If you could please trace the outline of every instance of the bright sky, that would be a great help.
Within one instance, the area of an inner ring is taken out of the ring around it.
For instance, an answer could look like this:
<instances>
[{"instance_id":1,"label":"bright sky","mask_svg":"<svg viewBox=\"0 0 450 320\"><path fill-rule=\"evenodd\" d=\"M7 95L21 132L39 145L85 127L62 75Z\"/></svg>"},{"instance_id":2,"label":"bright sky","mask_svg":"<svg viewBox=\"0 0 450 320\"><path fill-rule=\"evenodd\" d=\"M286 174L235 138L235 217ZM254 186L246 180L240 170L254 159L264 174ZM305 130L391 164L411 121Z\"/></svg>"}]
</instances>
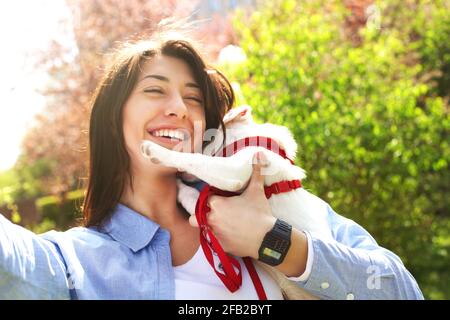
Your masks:
<instances>
[{"instance_id":1,"label":"bright sky","mask_svg":"<svg viewBox=\"0 0 450 320\"><path fill-rule=\"evenodd\" d=\"M33 53L37 50L44 50L48 45L50 39L60 37L68 32L61 29L57 22L70 16L63 0L15 0L13 1L0 1L0 39L1 43L0 58L0 171L7 169L13 165L19 154L21 141L35 114L41 110L45 103L45 98L36 91L46 80L45 74L34 70ZM66 39L71 39L71 35L62 37Z\"/></svg>"}]
</instances>

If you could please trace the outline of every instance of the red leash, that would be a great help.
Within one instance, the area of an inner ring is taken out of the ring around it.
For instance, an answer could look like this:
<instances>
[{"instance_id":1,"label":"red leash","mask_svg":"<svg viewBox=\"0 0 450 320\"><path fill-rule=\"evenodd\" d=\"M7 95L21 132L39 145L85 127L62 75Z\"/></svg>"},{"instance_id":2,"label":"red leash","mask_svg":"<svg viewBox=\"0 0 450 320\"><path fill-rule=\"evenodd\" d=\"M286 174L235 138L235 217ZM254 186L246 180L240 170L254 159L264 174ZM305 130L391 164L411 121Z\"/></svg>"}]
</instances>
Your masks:
<instances>
[{"instance_id":1,"label":"red leash","mask_svg":"<svg viewBox=\"0 0 450 320\"><path fill-rule=\"evenodd\" d=\"M246 266L253 283L255 288L258 295L259 300L267 300L267 297L264 288L251 259L252 258L246 257L243 258L244 263Z\"/></svg>"},{"instance_id":2,"label":"red leash","mask_svg":"<svg viewBox=\"0 0 450 320\"><path fill-rule=\"evenodd\" d=\"M208 198L212 195L216 195L228 197L238 195L238 193L225 191L207 185L201 190L199 198L196 204L195 212L197 221L200 228L200 241L204 253L209 263L215 272L230 292L234 292L238 290L242 284L242 271L239 262L233 257L225 252L210 228L207 223L207 215L211 210L208 206ZM222 156L230 156L242 149L249 146L259 146L264 147L271 151L275 152L284 158L289 160L293 165L293 161L287 157L286 153L273 139L259 136L241 139L229 145L215 155ZM299 180L283 181L264 187L266 198L270 198L273 194L277 194L297 189L302 187L300 179ZM244 256L243 261L248 271L260 300L268 300L261 281L253 264L252 259ZM214 254L217 255L223 270L215 264L214 258Z\"/></svg>"},{"instance_id":3,"label":"red leash","mask_svg":"<svg viewBox=\"0 0 450 320\"><path fill-rule=\"evenodd\" d=\"M216 274L230 291L231 292L238 290L242 283L242 276L241 267L238 261L233 257L225 253L222 247L207 224L207 213L211 212L207 203L209 196L213 195L228 196L236 195L234 193L228 192L206 185L202 190L196 205L196 217L200 230L200 241L204 253L209 263L214 270ZM215 252L218 257L223 268L223 271L220 271L214 262L213 252Z\"/></svg>"}]
</instances>

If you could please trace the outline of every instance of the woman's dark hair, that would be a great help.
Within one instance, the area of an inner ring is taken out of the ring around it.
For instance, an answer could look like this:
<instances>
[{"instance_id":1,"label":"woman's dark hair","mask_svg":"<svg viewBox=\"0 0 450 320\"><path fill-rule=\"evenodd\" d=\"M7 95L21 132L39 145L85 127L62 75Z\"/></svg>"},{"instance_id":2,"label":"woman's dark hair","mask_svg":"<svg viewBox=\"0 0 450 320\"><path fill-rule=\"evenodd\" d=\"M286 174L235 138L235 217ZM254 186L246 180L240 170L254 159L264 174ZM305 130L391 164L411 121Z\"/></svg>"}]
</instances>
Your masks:
<instances>
[{"instance_id":1,"label":"woman's dark hair","mask_svg":"<svg viewBox=\"0 0 450 320\"><path fill-rule=\"evenodd\" d=\"M222 73L206 64L200 55L194 48L191 41L184 38L171 35L159 34L151 40L141 40L126 44L114 54L112 59L94 93L91 100L91 112L89 134L89 169L86 193L82 209L83 213L83 223L85 227L96 226L101 227L105 219L110 216L113 210L120 200L127 182L132 183L130 171L130 159L125 147L125 142L123 132L123 107L133 90L145 62L158 55L173 57L184 61L191 69L195 80L199 86L203 95L206 121L206 129L216 128L220 125L224 126L222 119L225 114L234 104L234 95L231 85Z\"/></svg>"}]
</instances>

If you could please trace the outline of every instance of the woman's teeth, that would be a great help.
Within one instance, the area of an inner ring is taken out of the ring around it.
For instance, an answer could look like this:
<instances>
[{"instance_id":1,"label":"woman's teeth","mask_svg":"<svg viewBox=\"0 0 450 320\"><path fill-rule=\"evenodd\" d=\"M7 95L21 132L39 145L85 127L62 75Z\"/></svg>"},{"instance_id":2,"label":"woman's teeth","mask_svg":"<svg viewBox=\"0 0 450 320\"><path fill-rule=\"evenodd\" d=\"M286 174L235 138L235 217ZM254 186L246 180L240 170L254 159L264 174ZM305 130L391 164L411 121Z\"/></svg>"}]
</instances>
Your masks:
<instances>
[{"instance_id":1,"label":"woman's teeth","mask_svg":"<svg viewBox=\"0 0 450 320\"><path fill-rule=\"evenodd\" d=\"M162 129L160 130L156 130L151 133L154 136L159 137L163 137L176 139L182 141L184 140L184 133L178 130L166 129Z\"/></svg>"}]
</instances>

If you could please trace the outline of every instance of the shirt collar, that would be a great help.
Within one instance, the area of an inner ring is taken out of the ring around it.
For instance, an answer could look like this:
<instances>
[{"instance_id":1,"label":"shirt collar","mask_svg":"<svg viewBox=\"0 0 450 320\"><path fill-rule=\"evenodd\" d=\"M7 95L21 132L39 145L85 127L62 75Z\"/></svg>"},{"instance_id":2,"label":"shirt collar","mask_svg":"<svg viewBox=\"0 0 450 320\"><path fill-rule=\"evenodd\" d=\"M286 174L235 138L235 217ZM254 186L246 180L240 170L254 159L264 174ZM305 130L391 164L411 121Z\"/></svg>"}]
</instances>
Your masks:
<instances>
[{"instance_id":1,"label":"shirt collar","mask_svg":"<svg viewBox=\"0 0 450 320\"><path fill-rule=\"evenodd\" d=\"M119 203L114 210L114 212L104 225L104 231L117 241L125 245L135 252L140 250L149 244L154 237L160 227L158 224L128 207Z\"/></svg>"}]
</instances>

